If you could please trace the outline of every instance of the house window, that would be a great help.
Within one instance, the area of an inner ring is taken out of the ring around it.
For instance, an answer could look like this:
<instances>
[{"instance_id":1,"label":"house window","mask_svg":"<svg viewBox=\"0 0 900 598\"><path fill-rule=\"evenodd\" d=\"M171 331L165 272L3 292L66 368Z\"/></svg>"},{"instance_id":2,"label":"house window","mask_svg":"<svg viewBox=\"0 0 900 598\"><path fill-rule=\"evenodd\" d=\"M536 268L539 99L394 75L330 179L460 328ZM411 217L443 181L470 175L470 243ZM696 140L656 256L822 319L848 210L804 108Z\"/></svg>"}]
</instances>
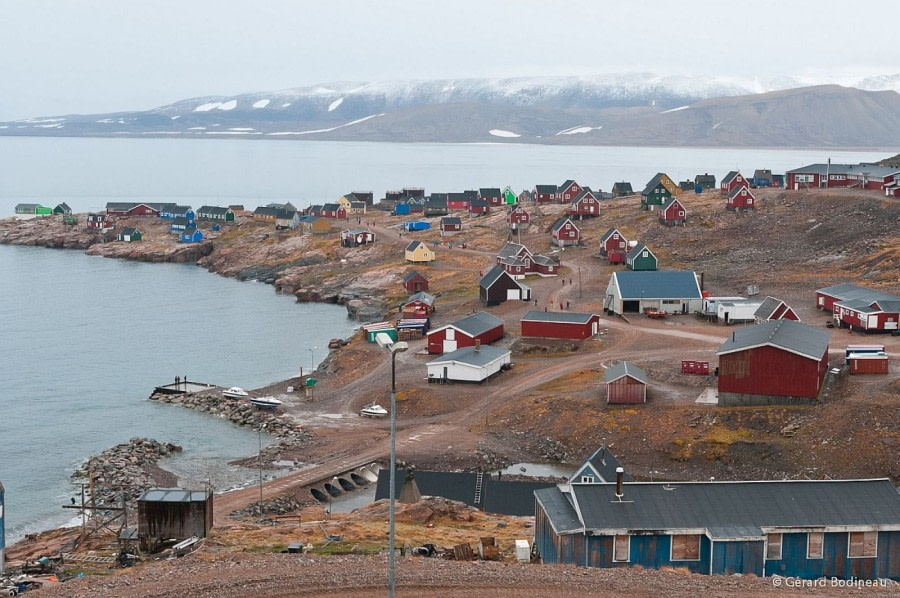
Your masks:
<instances>
[{"instance_id":1,"label":"house window","mask_svg":"<svg viewBox=\"0 0 900 598\"><path fill-rule=\"evenodd\" d=\"M612 238L614 239L618 239L619 237L619 235L617 234L613 234Z\"/></svg>"},{"instance_id":2,"label":"house window","mask_svg":"<svg viewBox=\"0 0 900 598\"><path fill-rule=\"evenodd\" d=\"M807 555L807 559L823 559L823 550L824 532L808 532Z\"/></svg>"},{"instance_id":3,"label":"house window","mask_svg":"<svg viewBox=\"0 0 900 598\"><path fill-rule=\"evenodd\" d=\"M684 212L683 211L679 211L678 214L681 218L682 217L684 216Z\"/></svg>"},{"instance_id":4,"label":"house window","mask_svg":"<svg viewBox=\"0 0 900 598\"><path fill-rule=\"evenodd\" d=\"M747 202L748 205L753 204L753 199L748 197Z\"/></svg>"},{"instance_id":5,"label":"house window","mask_svg":"<svg viewBox=\"0 0 900 598\"><path fill-rule=\"evenodd\" d=\"M700 534L691 534L689 535L675 535L671 536L671 561L696 561L700 560Z\"/></svg>"},{"instance_id":6,"label":"house window","mask_svg":"<svg viewBox=\"0 0 900 598\"><path fill-rule=\"evenodd\" d=\"M642 257L646 258L648 257L648 253L649 252L645 251L643 252L642 253Z\"/></svg>"},{"instance_id":7,"label":"house window","mask_svg":"<svg viewBox=\"0 0 900 598\"><path fill-rule=\"evenodd\" d=\"M782 534L778 533L767 534L766 545L766 554L765 556L766 560L780 560L782 552Z\"/></svg>"},{"instance_id":8,"label":"house window","mask_svg":"<svg viewBox=\"0 0 900 598\"><path fill-rule=\"evenodd\" d=\"M567 199L567 200L571 198L571 195L569 194L565 194L565 199Z\"/></svg>"},{"instance_id":9,"label":"house window","mask_svg":"<svg viewBox=\"0 0 900 598\"><path fill-rule=\"evenodd\" d=\"M877 553L877 543L878 531L872 531L870 532L850 532L849 537L849 543L848 556L851 558L863 558L876 557Z\"/></svg>"},{"instance_id":10,"label":"house window","mask_svg":"<svg viewBox=\"0 0 900 598\"><path fill-rule=\"evenodd\" d=\"M620 241L619 243L619 247L622 248L624 248L626 245L624 241Z\"/></svg>"},{"instance_id":11,"label":"house window","mask_svg":"<svg viewBox=\"0 0 900 598\"><path fill-rule=\"evenodd\" d=\"M630 536L626 535L616 535L614 538L614 549L613 560L616 562L628 562L630 555Z\"/></svg>"},{"instance_id":12,"label":"house window","mask_svg":"<svg viewBox=\"0 0 900 598\"><path fill-rule=\"evenodd\" d=\"M593 484L594 482L594 477L590 475L584 475L582 476L581 477L581 483Z\"/></svg>"}]
</instances>

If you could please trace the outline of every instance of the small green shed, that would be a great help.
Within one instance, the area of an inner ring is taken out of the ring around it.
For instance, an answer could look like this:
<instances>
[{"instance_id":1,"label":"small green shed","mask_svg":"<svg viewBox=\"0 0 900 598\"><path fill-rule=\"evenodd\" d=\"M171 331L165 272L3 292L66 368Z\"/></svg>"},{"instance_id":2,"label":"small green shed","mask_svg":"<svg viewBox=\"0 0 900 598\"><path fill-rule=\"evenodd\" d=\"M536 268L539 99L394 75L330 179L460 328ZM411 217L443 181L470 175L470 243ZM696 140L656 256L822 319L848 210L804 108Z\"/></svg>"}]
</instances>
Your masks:
<instances>
[{"instance_id":1,"label":"small green shed","mask_svg":"<svg viewBox=\"0 0 900 598\"><path fill-rule=\"evenodd\" d=\"M646 245L639 243L629 251L626 257L626 265L628 269L635 271L654 271L658 269L658 259Z\"/></svg>"}]
</instances>

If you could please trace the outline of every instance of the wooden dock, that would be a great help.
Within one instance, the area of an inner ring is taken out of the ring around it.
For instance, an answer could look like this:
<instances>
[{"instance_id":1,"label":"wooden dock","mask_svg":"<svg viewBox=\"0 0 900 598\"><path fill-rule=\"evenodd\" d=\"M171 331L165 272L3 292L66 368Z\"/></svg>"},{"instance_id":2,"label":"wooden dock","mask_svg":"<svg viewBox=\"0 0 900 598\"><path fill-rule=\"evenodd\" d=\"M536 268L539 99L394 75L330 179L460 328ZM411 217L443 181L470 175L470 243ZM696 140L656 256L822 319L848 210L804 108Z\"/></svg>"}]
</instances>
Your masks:
<instances>
[{"instance_id":1,"label":"wooden dock","mask_svg":"<svg viewBox=\"0 0 900 598\"><path fill-rule=\"evenodd\" d=\"M187 395L219 388L217 385L199 382L182 382L176 383L172 383L158 386L154 388L151 397L155 395Z\"/></svg>"}]
</instances>

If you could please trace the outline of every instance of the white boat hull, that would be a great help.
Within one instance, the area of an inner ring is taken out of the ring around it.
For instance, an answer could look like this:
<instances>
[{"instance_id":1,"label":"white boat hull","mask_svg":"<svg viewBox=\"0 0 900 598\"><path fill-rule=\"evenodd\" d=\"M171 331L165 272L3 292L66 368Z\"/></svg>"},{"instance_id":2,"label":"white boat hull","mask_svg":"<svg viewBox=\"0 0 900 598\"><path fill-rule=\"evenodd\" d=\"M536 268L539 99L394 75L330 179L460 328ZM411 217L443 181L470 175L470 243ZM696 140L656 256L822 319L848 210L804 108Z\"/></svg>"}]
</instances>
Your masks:
<instances>
[{"instance_id":1,"label":"white boat hull","mask_svg":"<svg viewBox=\"0 0 900 598\"><path fill-rule=\"evenodd\" d=\"M283 402L277 399L269 397L262 397L258 398L251 398L250 403L258 407L263 408L269 408L271 409L279 407L283 405Z\"/></svg>"}]
</instances>

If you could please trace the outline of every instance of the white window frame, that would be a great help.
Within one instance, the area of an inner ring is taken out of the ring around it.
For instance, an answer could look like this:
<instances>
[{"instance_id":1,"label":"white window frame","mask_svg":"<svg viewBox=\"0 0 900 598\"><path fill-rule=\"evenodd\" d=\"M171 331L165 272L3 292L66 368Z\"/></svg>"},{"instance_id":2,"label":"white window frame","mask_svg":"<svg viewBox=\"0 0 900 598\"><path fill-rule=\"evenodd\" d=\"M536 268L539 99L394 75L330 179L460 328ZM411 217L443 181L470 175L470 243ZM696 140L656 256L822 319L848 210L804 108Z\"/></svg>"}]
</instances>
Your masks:
<instances>
[{"instance_id":1,"label":"white window frame","mask_svg":"<svg viewBox=\"0 0 900 598\"><path fill-rule=\"evenodd\" d=\"M702 545L701 540L701 534L672 534L670 537L670 562L697 562L701 560ZM674 538L684 536L696 537L697 541L697 558L693 559L687 559L683 558L677 559L674 558Z\"/></svg>"},{"instance_id":2,"label":"white window frame","mask_svg":"<svg viewBox=\"0 0 900 598\"><path fill-rule=\"evenodd\" d=\"M816 560L824 558L824 532L807 532L807 554L806 558L809 560ZM813 535L819 536L821 539L819 545L819 553L816 555L811 554L810 550L811 544L810 540Z\"/></svg>"},{"instance_id":3,"label":"white window frame","mask_svg":"<svg viewBox=\"0 0 900 598\"><path fill-rule=\"evenodd\" d=\"M878 531L861 531L859 532L848 532L847 553L847 558L877 558L878 554ZM870 555L855 556L851 554L851 544L852 546L851 538L854 533L862 534L864 535L863 544L863 549L865 546L865 534L875 534L875 549L874 554Z\"/></svg>"},{"instance_id":4,"label":"white window frame","mask_svg":"<svg viewBox=\"0 0 900 598\"><path fill-rule=\"evenodd\" d=\"M581 478L581 483L589 484L593 484L594 482L594 476L590 475L582 475Z\"/></svg>"},{"instance_id":5,"label":"white window frame","mask_svg":"<svg viewBox=\"0 0 900 598\"><path fill-rule=\"evenodd\" d=\"M766 535L765 554L765 560L781 560L783 551L783 533L770 533ZM778 552L777 556L770 555L770 547L771 541L769 540L775 536L778 536Z\"/></svg>"},{"instance_id":6,"label":"white window frame","mask_svg":"<svg viewBox=\"0 0 900 598\"><path fill-rule=\"evenodd\" d=\"M630 553L631 535L626 534L622 534L613 536L613 562L630 562ZM618 539L623 537L627 539L626 557L625 559L617 558L616 548Z\"/></svg>"}]
</instances>

